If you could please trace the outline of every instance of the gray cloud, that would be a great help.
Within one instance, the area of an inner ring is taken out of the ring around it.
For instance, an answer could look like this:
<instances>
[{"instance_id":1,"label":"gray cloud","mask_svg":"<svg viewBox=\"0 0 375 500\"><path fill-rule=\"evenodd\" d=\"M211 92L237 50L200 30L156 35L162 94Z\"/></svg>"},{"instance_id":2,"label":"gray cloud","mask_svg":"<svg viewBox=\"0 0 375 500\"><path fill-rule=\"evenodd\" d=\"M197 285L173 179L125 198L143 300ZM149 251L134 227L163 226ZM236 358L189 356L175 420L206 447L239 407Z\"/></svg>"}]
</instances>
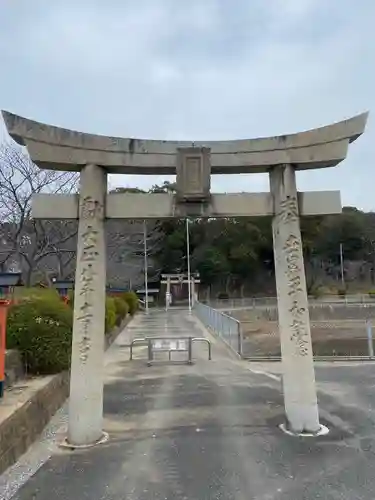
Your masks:
<instances>
[{"instance_id":1,"label":"gray cloud","mask_svg":"<svg viewBox=\"0 0 375 500\"><path fill-rule=\"evenodd\" d=\"M3 0L0 16L1 107L34 119L70 128L111 135L172 139L225 139L264 136L294 132L326 124L374 107L375 69L375 38L373 27L375 3L371 0L354 3L348 0L230 0L137 0L79 1ZM299 174L299 189L341 189L344 203L375 210L371 183L373 127L371 121L365 136L352 146L348 160L338 168ZM214 190L268 190L267 176L254 176L214 178ZM148 186L162 179L118 176L111 183L126 185Z\"/></svg>"}]
</instances>

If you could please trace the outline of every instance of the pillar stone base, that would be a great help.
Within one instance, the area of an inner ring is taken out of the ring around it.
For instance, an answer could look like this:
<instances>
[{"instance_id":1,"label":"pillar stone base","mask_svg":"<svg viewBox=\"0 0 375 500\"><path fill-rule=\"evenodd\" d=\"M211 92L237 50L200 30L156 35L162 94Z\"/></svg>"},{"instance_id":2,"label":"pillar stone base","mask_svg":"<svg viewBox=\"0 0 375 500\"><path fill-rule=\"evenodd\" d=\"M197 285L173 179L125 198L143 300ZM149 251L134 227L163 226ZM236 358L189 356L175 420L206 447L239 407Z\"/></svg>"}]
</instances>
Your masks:
<instances>
[{"instance_id":1,"label":"pillar stone base","mask_svg":"<svg viewBox=\"0 0 375 500\"><path fill-rule=\"evenodd\" d=\"M60 448L73 450L80 449L86 449L91 448L98 445L106 443L109 439L109 434L105 432L103 432L101 438L97 441L90 444L82 444L84 445L73 444L68 441L68 438L64 439L64 441L59 444Z\"/></svg>"},{"instance_id":2,"label":"pillar stone base","mask_svg":"<svg viewBox=\"0 0 375 500\"><path fill-rule=\"evenodd\" d=\"M318 437L327 435L329 433L329 429L325 426L321 425L319 430L318 431L313 433L309 432L303 432L297 433L290 430L286 424L280 424L279 427L284 433L290 436L297 437Z\"/></svg>"}]
</instances>

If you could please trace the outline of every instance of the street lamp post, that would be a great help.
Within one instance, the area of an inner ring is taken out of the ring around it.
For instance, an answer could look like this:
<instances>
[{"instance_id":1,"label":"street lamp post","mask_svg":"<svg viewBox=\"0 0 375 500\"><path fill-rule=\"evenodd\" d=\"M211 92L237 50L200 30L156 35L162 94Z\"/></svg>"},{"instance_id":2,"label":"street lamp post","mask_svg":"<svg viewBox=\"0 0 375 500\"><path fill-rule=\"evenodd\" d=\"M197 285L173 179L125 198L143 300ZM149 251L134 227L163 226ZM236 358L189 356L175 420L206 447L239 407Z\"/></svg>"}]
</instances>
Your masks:
<instances>
[{"instance_id":1,"label":"street lamp post","mask_svg":"<svg viewBox=\"0 0 375 500\"><path fill-rule=\"evenodd\" d=\"M147 245L147 235L146 220L144 220L143 223L143 227L144 249L144 268L145 290L145 311L147 315L149 311L148 296L148 266Z\"/></svg>"},{"instance_id":2,"label":"street lamp post","mask_svg":"<svg viewBox=\"0 0 375 500\"><path fill-rule=\"evenodd\" d=\"M189 227L189 220L190 219L186 218L186 232L187 252L187 262L188 282L188 293L189 309L189 313L191 313L191 308L192 310L191 303L191 282L190 261L190 248Z\"/></svg>"},{"instance_id":3,"label":"street lamp post","mask_svg":"<svg viewBox=\"0 0 375 500\"><path fill-rule=\"evenodd\" d=\"M343 290L345 290L346 284L345 286L344 269L344 262L343 249L343 245L344 244L340 243L340 265L341 275L341 279Z\"/></svg>"}]
</instances>

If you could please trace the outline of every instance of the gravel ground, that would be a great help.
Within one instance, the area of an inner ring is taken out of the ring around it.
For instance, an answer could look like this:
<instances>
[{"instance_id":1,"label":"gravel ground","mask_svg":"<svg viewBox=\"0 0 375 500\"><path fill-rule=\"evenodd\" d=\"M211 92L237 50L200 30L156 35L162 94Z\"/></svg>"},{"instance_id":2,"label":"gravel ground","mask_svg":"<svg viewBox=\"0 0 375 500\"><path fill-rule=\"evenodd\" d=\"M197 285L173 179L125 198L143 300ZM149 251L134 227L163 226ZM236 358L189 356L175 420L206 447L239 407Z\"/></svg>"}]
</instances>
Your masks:
<instances>
[{"instance_id":1,"label":"gravel ground","mask_svg":"<svg viewBox=\"0 0 375 500\"><path fill-rule=\"evenodd\" d=\"M338 318L333 317L311 321L311 332L314 354L324 356L334 355L359 356L368 356L368 346L365 308L352 308L348 310L340 308L341 313ZM255 320L253 311L232 311L232 316L241 321L243 337L243 348L244 356L280 356L280 342L277 321L269 321L261 317ZM332 312L326 316L333 316Z\"/></svg>"}]
</instances>

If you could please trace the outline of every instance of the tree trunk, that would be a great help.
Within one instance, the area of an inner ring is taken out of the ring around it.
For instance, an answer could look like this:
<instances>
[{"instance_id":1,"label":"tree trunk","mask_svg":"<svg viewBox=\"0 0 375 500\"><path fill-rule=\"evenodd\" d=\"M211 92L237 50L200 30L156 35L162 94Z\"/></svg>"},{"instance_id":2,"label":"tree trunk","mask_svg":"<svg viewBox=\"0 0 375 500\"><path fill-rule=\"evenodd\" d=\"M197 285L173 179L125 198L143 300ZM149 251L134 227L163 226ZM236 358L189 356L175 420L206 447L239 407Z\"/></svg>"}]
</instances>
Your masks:
<instances>
[{"instance_id":1,"label":"tree trunk","mask_svg":"<svg viewBox=\"0 0 375 500\"><path fill-rule=\"evenodd\" d=\"M229 274L226 278L225 286L225 290L228 295L229 295L230 291L230 284L231 278Z\"/></svg>"},{"instance_id":2,"label":"tree trunk","mask_svg":"<svg viewBox=\"0 0 375 500\"><path fill-rule=\"evenodd\" d=\"M31 266L27 265L27 270L25 270L25 283L26 287L31 287L32 275L32 271L33 271Z\"/></svg>"}]
</instances>

